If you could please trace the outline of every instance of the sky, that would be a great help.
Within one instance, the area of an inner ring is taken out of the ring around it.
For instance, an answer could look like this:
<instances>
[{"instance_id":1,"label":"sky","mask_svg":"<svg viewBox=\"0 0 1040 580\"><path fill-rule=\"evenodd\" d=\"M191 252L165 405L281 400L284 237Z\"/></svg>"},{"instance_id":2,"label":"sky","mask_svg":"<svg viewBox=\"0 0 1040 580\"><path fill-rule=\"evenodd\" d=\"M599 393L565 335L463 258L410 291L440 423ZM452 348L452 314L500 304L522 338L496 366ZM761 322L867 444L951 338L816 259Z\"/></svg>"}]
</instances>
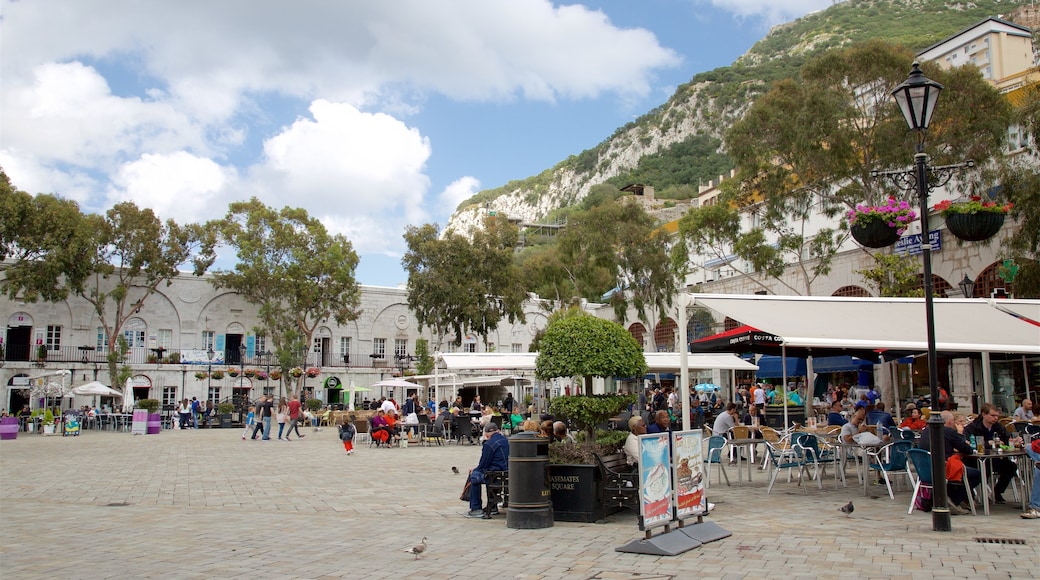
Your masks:
<instances>
[{"instance_id":1,"label":"sky","mask_svg":"<svg viewBox=\"0 0 1040 580\"><path fill-rule=\"evenodd\" d=\"M621 126L665 102L678 86L699 73L731 64L774 26L832 5L832 0L601 0L573 4L538 0L0 0L0 165L17 188L32 193L52 193L77 201L85 212L101 212L127 199L181 224L223 217L229 203L256 197L271 207L303 207L333 232L347 236L360 256L356 279L366 285L399 286L408 280L400 264L405 227L433 222L443 227L459 203L477 192L534 175L603 141ZM233 251L223 248L217 268L233 265Z\"/></svg>"}]
</instances>

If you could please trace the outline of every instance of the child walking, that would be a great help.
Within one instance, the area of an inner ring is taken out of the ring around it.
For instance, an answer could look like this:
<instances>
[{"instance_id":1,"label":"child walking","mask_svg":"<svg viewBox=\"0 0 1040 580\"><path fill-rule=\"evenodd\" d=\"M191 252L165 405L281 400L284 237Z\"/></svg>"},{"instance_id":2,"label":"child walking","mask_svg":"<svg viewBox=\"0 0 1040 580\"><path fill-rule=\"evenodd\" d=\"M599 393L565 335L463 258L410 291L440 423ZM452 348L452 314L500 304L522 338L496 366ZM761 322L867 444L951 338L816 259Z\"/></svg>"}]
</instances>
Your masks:
<instances>
[{"instance_id":1,"label":"child walking","mask_svg":"<svg viewBox=\"0 0 1040 580\"><path fill-rule=\"evenodd\" d=\"M245 428L242 435L242 439L245 440L247 435L254 425L256 419L255 416L255 406L250 405L248 409L248 412L245 423Z\"/></svg>"},{"instance_id":2,"label":"child walking","mask_svg":"<svg viewBox=\"0 0 1040 580\"><path fill-rule=\"evenodd\" d=\"M339 426L339 435L347 454L351 455L354 453L352 441L356 433L356 429L354 425L354 415L352 415L344 420Z\"/></svg>"}]
</instances>

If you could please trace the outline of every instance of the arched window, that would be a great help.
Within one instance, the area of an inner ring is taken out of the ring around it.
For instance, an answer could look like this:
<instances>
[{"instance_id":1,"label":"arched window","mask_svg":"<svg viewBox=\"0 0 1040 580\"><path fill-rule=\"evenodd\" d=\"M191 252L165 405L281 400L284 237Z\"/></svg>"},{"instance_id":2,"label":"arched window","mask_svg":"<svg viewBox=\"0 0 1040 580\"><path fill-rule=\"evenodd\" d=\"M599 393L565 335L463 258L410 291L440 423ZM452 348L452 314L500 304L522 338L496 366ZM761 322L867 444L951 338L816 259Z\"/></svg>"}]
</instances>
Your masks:
<instances>
[{"instance_id":1,"label":"arched window","mask_svg":"<svg viewBox=\"0 0 1040 580\"><path fill-rule=\"evenodd\" d=\"M657 352L674 352L676 339L677 325L675 321L669 318L657 324L654 333L654 338Z\"/></svg>"},{"instance_id":2,"label":"arched window","mask_svg":"<svg viewBox=\"0 0 1040 580\"><path fill-rule=\"evenodd\" d=\"M870 297L871 295L867 290L859 286L850 285L848 286L844 286L836 290L832 295L836 297Z\"/></svg>"},{"instance_id":3,"label":"arched window","mask_svg":"<svg viewBox=\"0 0 1040 580\"><path fill-rule=\"evenodd\" d=\"M641 348L645 350L646 342L646 336L647 332L645 327L642 323L636 322L629 326L629 331Z\"/></svg>"}]
</instances>

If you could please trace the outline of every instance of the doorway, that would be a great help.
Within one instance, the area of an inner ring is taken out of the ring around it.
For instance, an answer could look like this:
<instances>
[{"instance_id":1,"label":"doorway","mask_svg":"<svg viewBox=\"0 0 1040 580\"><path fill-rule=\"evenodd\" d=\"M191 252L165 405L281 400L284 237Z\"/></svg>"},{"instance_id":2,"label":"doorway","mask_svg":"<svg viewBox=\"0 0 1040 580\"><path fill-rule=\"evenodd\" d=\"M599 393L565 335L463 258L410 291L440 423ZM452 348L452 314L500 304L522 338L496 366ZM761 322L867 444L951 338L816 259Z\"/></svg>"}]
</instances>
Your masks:
<instances>
[{"instance_id":1,"label":"doorway","mask_svg":"<svg viewBox=\"0 0 1040 580\"><path fill-rule=\"evenodd\" d=\"M6 338L4 342L5 350L5 358L9 361L30 361L32 328L31 326L7 326Z\"/></svg>"}]
</instances>

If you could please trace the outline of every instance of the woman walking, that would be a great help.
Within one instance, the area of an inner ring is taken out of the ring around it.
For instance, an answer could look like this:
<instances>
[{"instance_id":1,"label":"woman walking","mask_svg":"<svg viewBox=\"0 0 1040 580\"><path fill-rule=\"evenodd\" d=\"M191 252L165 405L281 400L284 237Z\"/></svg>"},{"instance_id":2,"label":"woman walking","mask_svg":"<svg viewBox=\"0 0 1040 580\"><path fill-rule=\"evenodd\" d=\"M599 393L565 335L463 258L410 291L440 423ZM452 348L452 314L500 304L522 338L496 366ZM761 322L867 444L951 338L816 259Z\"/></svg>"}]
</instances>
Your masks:
<instances>
[{"instance_id":1,"label":"woman walking","mask_svg":"<svg viewBox=\"0 0 1040 580\"><path fill-rule=\"evenodd\" d=\"M286 418L286 413L288 408L287 401L283 396L279 402L277 410L276 418L279 427L277 440L282 440L283 431L285 426Z\"/></svg>"},{"instance_id":2,"label":"woman walking","mask_svg":"<svg viewBox=\"0 0 1040 580\"><path fill-rule=\"evenodd\" d=\"M190 419L191 409L188 399L186 397L182 402L178 409L179 419L179 428L183 430L188 428Z\"/></svg>"}]
</instances>

